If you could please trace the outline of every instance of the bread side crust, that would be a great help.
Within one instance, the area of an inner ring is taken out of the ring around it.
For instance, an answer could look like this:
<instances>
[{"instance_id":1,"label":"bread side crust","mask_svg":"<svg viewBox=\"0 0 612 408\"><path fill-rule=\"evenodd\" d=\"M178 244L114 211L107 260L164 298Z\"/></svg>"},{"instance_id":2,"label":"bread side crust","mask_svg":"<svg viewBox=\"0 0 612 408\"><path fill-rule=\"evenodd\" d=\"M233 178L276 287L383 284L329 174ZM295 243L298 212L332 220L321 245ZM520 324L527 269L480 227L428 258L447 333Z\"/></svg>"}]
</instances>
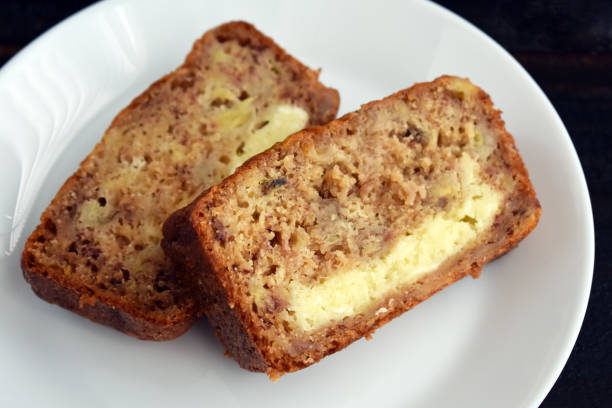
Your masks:
<instances>
[{"instance_id":1,"label":"bread side crust","mask_svg":"<svg viewBox=\"0 0 612 408\"><path fill-rule=\"evenodd\" d=\"M192 319L185 319L174 324L163 326L135 316L121 309L114 308L110 305L94 299L85 300L79 291L60 285L53 280L24 269L23 274L26 281L31 285L32 289L40 298L74 312L94 322L101 323L134 337L142 339L159 340L168 340L178 337L190 328L198 318L195 313Z\"/></svg>"},{"instance_id":2,"label":"bread side crust","mask_svg":"<svg viewBox=\"0 0 612 408\"><path fill-rule=\"evenodd\" d=\"M265 371L267 367L254 339L248 331L244 330L244 323L235 309L230 306L230 302L221 281L215 273L213 267L202 251L202 244L194 228L194 209L197 199L190 205L172 214L164 224L162 246L166 254L178 265L183 265L185 278L190 279L189 283L192 287L205 289L206 295L201 297L206 315L209 321L215 330L216 335L225 347L228 353L235 357L243 368L253 371ZM200 197L206 194L205 191Z\"/></svg>"},{"instance_id":3,"label":"bread side crust","mask_svg":"<svg viewBox=\"0 0 612 408\"><path fill-rule=\"evenodd\" d=\"M21 261L21 265L24 276L36 294L45 300L73 311L91 320L114 328L141 339L152 340L168 340L180 336L201 316L202 310L197 297L193 298L189 305L180 313L169 318L140 312L119 299L109 297L93 288L71 285L62 280L61 271L49 270L37 264L31 251L35 241L45 235L45 223L52 219L51 208L57 205L61 196L79 187L79 170L67 179L40 218L40 223L26 241ZM310 123L323 123L335 118L339 103L339 96L337 91L318 82L318 72L310 69L291 56L271 39L257 30L250 24L243 22L230 22L211 29L195 42L192 49L181 66L153 83L148 89L138 96L116 116L102 138L87 157L79 165L80 170L88 160L95 160L95 156L104 146L106 135L110 129L120 125L138 106L146 103L155 89L173 78L175 74L186 68L198 66L197 54L200 48L218 36L226 36L228 40L233 39L256 49L268 48L274 50L280 60L297 71L304 82L313 83L317 91L313 95L312 106L318 107L310 110L315 113L310 119ZM77 307L73 298L78 295L79 299Z\"/></svg>"},{"instance_id":4,"label":"bread side crust","mask_svg":"<svg viewBox=\"0 0 612 408\"><path fill-rule=\"evenodd\" d=\"M360 321L354 321L344 326L341 334L332 334L322 347L307 350L312 358L308 361L298 361L287 356L271 359L275 352L270 345L257 339L263 339L251 322L248 307L241 304L240 292L225 272L227 268L220 256L213 250L214 232L208 223L202 221L202 215L216 195L233 184L240 183L242 174L252 169L266 167L283 151L310 145L324 139L331 138L343 128L343 123L351 120L358 113L349 113L325 126L313 127L296 133L265 152L250 159L233 174L218 185L211 188L186 209L190 216L172 215L166 224L168 230L190 231L191 237L188 251L193 251L206 260L204 265L188 265L190 274L202 277L196 283L204 297L209 297L214 307L207 306L206 313L218 336L241 366L256 371L264 371L273 379L285 373L301 369L332 353L340 350L361 337L368 336L378 328L454 282L470 274L475 278L479 276L483 266L488 262L505 253L514 247L536 227L541 213L541 208L529 179L527 171L519 155L512 137L505 129L500 110L495 110L488 94L479 89L478 97L485 109L487 118L498 131L503 159L510 165L520 198L520 202L512 203L497 217L491 230L494 231L516 217L512 213L514 204L524 204L530 209L509 230L499 231L505 238L497 243L463 251L459 259L451 260L436 272L428 275L420 284L414 284L385 300L395 299L394 305L380 315L371 314ZM452 77L443 76L430 83L416 84L411 88L396 93L384 99L405 99L438 84L442 84ZM241 356L240 351L233 352L244 339L250 339L255 345L264 368L260 364L252 365ZM183 245L173 240L171 234L165 235L166 246ZM230 319L234 322L231 330L224 328L222 319ZM382 101L374 101L362 106L362 109L374 106ZM235 321L241 326L239 332L235 331Z\"/></svg>"}]
</instances>

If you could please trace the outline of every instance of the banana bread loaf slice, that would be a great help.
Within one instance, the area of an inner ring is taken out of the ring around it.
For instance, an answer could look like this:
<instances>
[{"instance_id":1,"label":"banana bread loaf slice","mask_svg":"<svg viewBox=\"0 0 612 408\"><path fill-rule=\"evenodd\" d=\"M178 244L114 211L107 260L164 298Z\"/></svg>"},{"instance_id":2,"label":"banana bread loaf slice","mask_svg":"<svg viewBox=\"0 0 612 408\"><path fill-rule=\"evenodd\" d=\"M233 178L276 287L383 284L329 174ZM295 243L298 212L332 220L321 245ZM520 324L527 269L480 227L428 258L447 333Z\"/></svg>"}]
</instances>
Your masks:
<instances>
[{"instance_id":1,"label":"banana bread loaf slice","mask_svg":"<svg viewBox=\"0 0 612 408\"><path fill-rule=\"evenodd\" d=\"M183 285L160 247L162 224L169 214L189 203L203 190L222 180L246 159L305 126L325 123L335 117L339 100L337 92L317 82L318 72L309 69L287 54L269 38L247 23L235 22L222 25L208 32L195 43L184 64L152 85L117 116L93 151L82 163L74 175L67 180L41 218L41 223L27 240L22 258L22 267L25 278L39 296L91 319L143 339L164 340L174 338L187 330L201 313L199 303Z\"/></svg>"},{"instance_id":2,"label":"banana bread loaf slice","mask_svg":"<svg viewBox=\"0 0 612 408\"><path fill-rule=\"evenodd\" d=\"M267 372L272 378L307 366L359 339L465 275L478 276L484 264L512 248L536 226L541 209L513 140L487 94L463 78L442 77L432 82L419 84L364 107L324 126L305 129L245 163L236 173L203 194L189 206L175 213L164 225L163 247L171 257L184 263L207 302L205 312L227 350L246 369Z\"/></svg>"}]
</instances>

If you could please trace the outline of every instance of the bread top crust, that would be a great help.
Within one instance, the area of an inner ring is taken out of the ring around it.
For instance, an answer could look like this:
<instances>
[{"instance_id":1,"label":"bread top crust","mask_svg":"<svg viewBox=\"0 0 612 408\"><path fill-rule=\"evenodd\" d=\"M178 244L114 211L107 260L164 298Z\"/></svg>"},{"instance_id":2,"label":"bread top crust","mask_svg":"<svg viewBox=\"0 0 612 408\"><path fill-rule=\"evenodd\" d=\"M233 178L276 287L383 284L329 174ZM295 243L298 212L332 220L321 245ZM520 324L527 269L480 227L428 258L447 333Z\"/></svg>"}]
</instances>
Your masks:
<instances>
[{"instance_id":1,"label":"bread top crust","mask_svg":"<svg viewBox=\"0 0 612 408\"><path fill-rule=\"evenodd\" d=\"M473 119L494 135L494 166L482 170L499 184L505 183L495 177L498 172L507 175L508 191L504 192L506 202L495 223L511 230L499 232L500 244L485 254L474 252L473 274L477 276L483 264L514 246L536 226L540 213L540 208L526 170L509 133L505 130L500 111L496 110L487 94L466 80L444 75L430 83L419 84L383 99L363 105L359 111L347 114L325 126L312 127L297 133L265 152L249 160L231 176L209 190L194 202L189 221L197 234L210 270L201 272L214 274L226 295L230 306L242 324L245 332L258 347L263 359L272 372L290 371L308 365L332 350L337 350L393 316L384 314L372 324L360 326L359 322L354 323L356 336L335 337L337 344L314 357L301 354L299 341L281 350L277 340L284 335L282 328L275 328L274 315L288 309L281 296L270 295L267 302L252 307L253 290L246 288L253 274L278 276L280 269L286 276L307 281L351 264L327 255L337 252L333 246L294 250L291 246L300 241L297 232L302 226L275 229L278 223L287 223L308 218L308 208L299 213L289 208L302 199L310 203L316 216L324 216L323 203L342 206L346 196L367 188L365 177L362 183L351 181L350 177L362 181L349 162L338 163L344 150L336 149L337 154L321 161L321 176L309 177L309 165L330 146L346 146L343 141L358 138L368 141L362 155L364 162L375 156L376 144L383 141L380 134L407 140L416 152L421 148L417 145L431 142L420 140L419 129L422 123L399 123L391 125L386 120L369 120L385 113L412 107L435 125L440 114L469 102L471 118L464 121L459 113L457 122L467 127L460 132L469 133L468 127ZM402 204L390 204L384 207L385 214L376 214L377 219L366 217L361 225L358 216L348 223L353 226L358 225L366 231L357 241L357 252L344 246L339 252L354 254L368 249L361 244L368 237L379 235L373 250L357 261L378 256L377 248L388 248L388 242L394 242L396 233L388 234L392 224L409 225L412 221L401 218L403 210L410 212L411 203L423 200L415 186L415 192L401 196ZM255 225L265 224L265 228L246 231L233 215L250 208ZM446 147L445 143L461 145L461 137L437 122L447 133L438 135L438 146ZM273 215L252 206L269 193L276 195L264 205L266 211L274 209ZM315 255L292 268L287 266L309 249ZM440 93L442 105L427 107L428 94ZM378 178L384 190L378 194L389 197L394 194L394 183L384 185L383 180ZM388 150L388 160L378 163L378 167L394 166L393 150ZM261 266L265 257L272 258L279 265L269 270ZM332 234L337 228L330 220L325 229ZM367 230L369 225L387 225L381 230ZM315 186L318 194L308 195L307 187ZM311 222L306 229L310 239L314 229ZM340 241L335 238L321 240L326 244ZM347 230L339 234L342 240L352 232ZM287 356L292 347L298 357ZM316 338L317 334L309 333L302 338ZM316 265L310 261L316 258L324 260ZM275 210L280 207L288 209L286 214ZM422 172L427 165L419 164ZM412 213L417 220L422 215ZM347 155L357 159L359 154ZM290 172L293 178L284 176ZM316 347L311 341L308 347ZM394 315L401 313L400 307ZM345 184L345 176L350 176Z\"/></svg>"},{"instance_id":2,"label":"bread top crust","mask_svg":"<svg viewBox=\"0 0 612 408\"><path fill-rule=\"evenodd\" d=\"M244 134L257 132L256 126L266 126L255 119L269 115L276 103L297 106L307 112L309 125L323 123L335 117L339 102L338 92L318 82L318 71L311 70L289 55L272 40L246 22L230 22L209 31L197 40L182 66L154 83L116 116L101 140L83 161L76 173L66 181L41 217L41 223L27 240L22 257L22 268L27 276L35 274L78 293L82 303L94 305L98 302L117 309L156 328L156 338L163 338L164 328L168 328L169 338L178 335L169 328L193 320L200 311L199 303L177 278L159 246L162 224L167 215L193 199L198 193L231 173L244 143ZM147 334L136 328L131 334L146 338ZM108 324L103 317L90 316L94 320Z\"/></svg>"}]
</instances>

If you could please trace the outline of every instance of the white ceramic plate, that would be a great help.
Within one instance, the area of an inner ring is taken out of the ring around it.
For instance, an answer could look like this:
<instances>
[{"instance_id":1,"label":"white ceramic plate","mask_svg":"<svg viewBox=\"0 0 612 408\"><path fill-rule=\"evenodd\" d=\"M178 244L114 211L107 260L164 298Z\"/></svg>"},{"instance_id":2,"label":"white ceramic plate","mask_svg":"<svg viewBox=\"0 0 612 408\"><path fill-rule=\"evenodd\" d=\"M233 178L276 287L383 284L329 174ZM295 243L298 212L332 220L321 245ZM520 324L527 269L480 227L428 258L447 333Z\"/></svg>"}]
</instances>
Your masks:
<instances>
[{"instance_id":1,"label":"white ceramic plate","mask_svg":"<svg viewBox=\"0 0 612 408\"><path fill-rule=\"evenodd\" d=\"M144 1L110 1L92 6L52 29L26 48L0 71L0 218L0 242L4 255L0 261L0 377L2 406L266 406L427 406L516 407L537 406L552 386L571 351L583 319L591 282L594 252L592 215L584 177L569 136L553 107L528 74L502 48L465 21L432 3L395 1L382 4L367 1L305 2ZM215 25L238 18L250 21L311 67L323 67L322 81L341 91L341 113L356 109L361 104L444 73L467 76L490 93L523 155L544 210L540 225L515 251L487 266L480 280L464 279L376 332L372 341L361 341L307 369L271 383L266 376L241 370L224 352L204 320L180 339L163 343L141 342L39 300L20 276L19 257L25 238L56 191L98 140L116 113L154 80L179 65L197 37Z\"/></svg>"}]
</instances>

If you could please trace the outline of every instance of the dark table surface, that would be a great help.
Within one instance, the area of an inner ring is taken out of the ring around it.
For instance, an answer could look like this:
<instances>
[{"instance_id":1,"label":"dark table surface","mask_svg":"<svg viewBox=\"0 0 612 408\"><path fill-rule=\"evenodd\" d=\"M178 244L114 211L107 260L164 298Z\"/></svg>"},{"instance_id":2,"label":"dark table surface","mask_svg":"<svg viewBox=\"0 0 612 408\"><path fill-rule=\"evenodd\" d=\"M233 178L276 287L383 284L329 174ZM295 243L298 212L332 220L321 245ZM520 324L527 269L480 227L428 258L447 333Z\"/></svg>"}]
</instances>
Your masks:
<instances>
[{"instance_id":1,"label":"dark table surface","mask_svg":"<svg viewBox=\"0 0 612 408\"><path fill-rule=\"evenodd\" d=\"M443 0L439 3L467 19L488 34L505 48L523 65L545 92L565 123L580 158L586 177L591 197L595 222L596 248L595 266L591 294L585 319L575 347L561 375L543 403L542 407L612 407L612 212L612 140L610 130L612 126L612 2L555 0L551 1L501 0L485 2L471 2L455 0ZM31 41L53 25L92 2L85 0L3 0L0 15L0 66Z\"/></svg>"}]
</instances>

